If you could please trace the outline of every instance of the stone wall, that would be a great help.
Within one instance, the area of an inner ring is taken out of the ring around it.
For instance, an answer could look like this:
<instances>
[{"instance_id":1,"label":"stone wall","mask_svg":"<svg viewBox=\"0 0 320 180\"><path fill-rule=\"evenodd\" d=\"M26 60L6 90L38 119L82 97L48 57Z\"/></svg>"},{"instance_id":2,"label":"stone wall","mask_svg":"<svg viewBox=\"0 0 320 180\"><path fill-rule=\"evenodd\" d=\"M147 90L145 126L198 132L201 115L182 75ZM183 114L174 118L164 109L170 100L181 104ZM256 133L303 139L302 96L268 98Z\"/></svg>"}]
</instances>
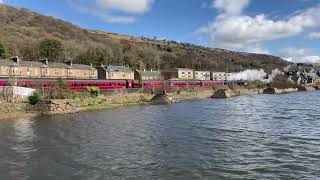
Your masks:
<instances>
[{"instance_id":1,"label":"stone wall","mask_svg":"<svg viewBox=\"0 0 320 180\"><path fill-rule=\"evenodd\" d=\"M71 114L91 109L100 108L106 108L112 105L120 105L137 104L143 102L149 102L153 96L152 95L144 94L132 93L134 94L118 94L105 96L101 96L97 98L86 98L76 99L54 100L42 100L36 105L31 108L32 111L40 112L44 115L52 115L67 114Z\"/></svg>"},{"instance_id":2,"label":"stone wall","mask_svg":"<svg viewBox=\"0 0 320 180\"><path fill-rule=\"evenodd\" d=\"M35 111L40 112L44 115L51 115L66 114L70 114L80 112L82 109L72 102L72 100L42 100L36 105L32 107L32 111Z\"/></svg>"},{"instance_id":3,"label":"stone wall","mask_svg":"<svg viewBox=\"0 0 320 180\"><path fill-rule=\"evenodd\" d=\"M1 101L0 99L0 112L3 113L21 112L25 112L29 110L31 106L27 103L12 103L4 101Z\"/></svg>"},{"instance_id":4,"label":"stone wall","mask_svg":"<svg viewBox=\"0 0 320 180\"><path fill-rule=\"evenodd\" d=\"M290 88L284 89L272 88L268 88L263 90L263 94L275 94L288 93L295 92L299 91L298 88Z\"/></svg>"}]
</instances>

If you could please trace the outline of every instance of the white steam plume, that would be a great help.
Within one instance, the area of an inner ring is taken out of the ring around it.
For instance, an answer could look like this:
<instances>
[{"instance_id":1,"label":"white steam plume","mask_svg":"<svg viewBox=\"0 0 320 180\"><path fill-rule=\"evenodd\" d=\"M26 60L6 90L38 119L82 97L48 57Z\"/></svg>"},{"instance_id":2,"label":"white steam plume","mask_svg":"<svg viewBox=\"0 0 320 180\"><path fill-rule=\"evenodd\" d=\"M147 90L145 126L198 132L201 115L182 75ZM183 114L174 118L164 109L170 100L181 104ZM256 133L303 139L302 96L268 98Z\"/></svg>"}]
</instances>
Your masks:
<instances>
[{"instance_id":1,"label":"white steam plume","mask_svg":"<svg viewBox=\"0 0 320 180\"><path fill-rule=\"evenodd\" d=\"M283 72L278 69L273 70L271 74L268 77L268 79L266 79L267 75L267 73L262 69L258 70L246 70L233 75L229 78L229 80L234 81L242 80L243 81L254 81L258 80L263 82L268 83L272 82L275 77L280 74L283 74Z\"/></svg>"},{"instance_id":2,"label":"white steam plume","mask_svg":"<svg viewBox=\"0 0 320 180\"><path fill-rule=\"evenodd\" d=\"M229 79L229 80L234 81L240 80L249 81L262 80L266 77L267 73L263 72L265 71L261 69L262 70L246 70L236 74L232 75Z\"/></svg>"}]
</instances>

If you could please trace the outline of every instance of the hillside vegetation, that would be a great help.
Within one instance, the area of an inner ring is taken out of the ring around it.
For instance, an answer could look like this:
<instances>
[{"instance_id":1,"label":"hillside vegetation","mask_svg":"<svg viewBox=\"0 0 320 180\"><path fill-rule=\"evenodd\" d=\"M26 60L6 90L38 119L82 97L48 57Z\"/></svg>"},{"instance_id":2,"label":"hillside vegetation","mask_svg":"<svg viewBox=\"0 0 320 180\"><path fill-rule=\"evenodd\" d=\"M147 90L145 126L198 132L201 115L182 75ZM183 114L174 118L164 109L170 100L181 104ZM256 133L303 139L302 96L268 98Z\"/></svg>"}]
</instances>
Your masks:
<instances>
[{"instance_id":1,"label":"hillside vegetation","mask_svg":"<svg viewBox=\"0 0 320 180\"><path fill-rule=\"evenodd\" d=\"M70 23L55 18L42 15L23 8L18 9L5 5L0 5L0 41L4 45L8 57L16 55L25 60L38 60L45 57L39 48L44 39L51 39L61 42L63 50L56 58L50 60L60 62L72 59L76 63L93 64L97 66L101 64L129 65L134 68L159 69L168 69L174 67L185 67L197 69L220 71L238 71L249 68L262 68L268 70L286 66L290 63L280 58L269 55L242 53L219 49L214 49L196 46L190 44L164 40L163 41L150 39L142 37L135 37L99 31L83 29Z\"/></svg>"}]
</instances>

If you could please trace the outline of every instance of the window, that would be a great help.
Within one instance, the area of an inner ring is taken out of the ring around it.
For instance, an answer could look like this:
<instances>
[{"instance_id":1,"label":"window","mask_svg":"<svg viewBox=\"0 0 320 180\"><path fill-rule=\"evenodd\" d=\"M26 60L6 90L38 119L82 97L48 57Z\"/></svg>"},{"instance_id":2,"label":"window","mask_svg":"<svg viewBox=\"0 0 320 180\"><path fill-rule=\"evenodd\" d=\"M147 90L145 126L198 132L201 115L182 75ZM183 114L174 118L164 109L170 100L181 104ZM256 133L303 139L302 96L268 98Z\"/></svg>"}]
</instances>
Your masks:
<instances>
[{"instance_id":1,"label":"window","mask_svg":"<svg viewBox=\"0 0 320 180\"><path fill-rule=\"evenodd\" d=\"M191 74L191 72L188 72L188 74Z\"/></svg>"},{"instance_id":2,"label":"window","mask_svg":"<svg viewBox=\"0 0 320 180\"><path fill-rule=\"evenodd\" d=\"M46 68L42 69L42 73L43 75L47 75L48 74L48 70L49 69Z\"/></svg>"},{"instance_id":3,"label":"window","mask_svg":"<svg viewBox=\"0 0 320 180\"><path fill-rule=\"evenodd\" d=\"M126 74L124 72L123 77L126 77Z\"/></svg>"},{"instance_id":4,"label":"window","mask_svg":"<svg viewBox=\"0 0 320 180\"><path fill-rule=\"evenodd\" d=\"M59 70L55 69L55 75L58 75L58 71Z\"/></svg>"},{"instance_id":5,"label":"window","mask_svg":"<svg viewBox=\"0 0 320 180\"><path fill-rule=\"evenodd\" d=\"M185 72L181 72L181 74L185 74Z\"/></svg>"}]
</instances>

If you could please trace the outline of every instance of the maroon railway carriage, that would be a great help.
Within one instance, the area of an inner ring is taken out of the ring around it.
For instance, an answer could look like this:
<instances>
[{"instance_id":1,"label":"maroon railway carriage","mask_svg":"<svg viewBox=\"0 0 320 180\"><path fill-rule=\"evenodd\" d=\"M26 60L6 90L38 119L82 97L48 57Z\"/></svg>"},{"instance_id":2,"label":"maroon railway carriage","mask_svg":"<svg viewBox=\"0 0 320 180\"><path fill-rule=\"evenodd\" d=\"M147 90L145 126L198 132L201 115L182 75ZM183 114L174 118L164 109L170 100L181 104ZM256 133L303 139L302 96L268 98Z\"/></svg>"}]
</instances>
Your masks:
<instances>
[{"instance_id":1,"label":"maroon railway carriage","mask_svg":"<svg viewBox=\"0 0 320 180\"><path fill-rule=\"evenodd\" d=\"M67 82L67 88L71 90L77 91L81 91L85 90L87 86L94 86L98 88L103 91L113 90L132 89L136 89L140 88L139 81L135 80L86 80L68 79ZM203 87L220 86L224 85L224 82L212 81L205 81L189 80L191 81L183 80L171 80L167 81L143 81L143 88L149 90L154 90L163 88L165 86L169 86L175 88L182 88ZM52 89L56 83L56 79L17 79L13 81L17 84L17 86L34 88L38 89L42 89L44 91L48 91ZM4 86L12 84L12 80L5 78L0 79L0 86Z\"/></svg>"}]
</instances>

